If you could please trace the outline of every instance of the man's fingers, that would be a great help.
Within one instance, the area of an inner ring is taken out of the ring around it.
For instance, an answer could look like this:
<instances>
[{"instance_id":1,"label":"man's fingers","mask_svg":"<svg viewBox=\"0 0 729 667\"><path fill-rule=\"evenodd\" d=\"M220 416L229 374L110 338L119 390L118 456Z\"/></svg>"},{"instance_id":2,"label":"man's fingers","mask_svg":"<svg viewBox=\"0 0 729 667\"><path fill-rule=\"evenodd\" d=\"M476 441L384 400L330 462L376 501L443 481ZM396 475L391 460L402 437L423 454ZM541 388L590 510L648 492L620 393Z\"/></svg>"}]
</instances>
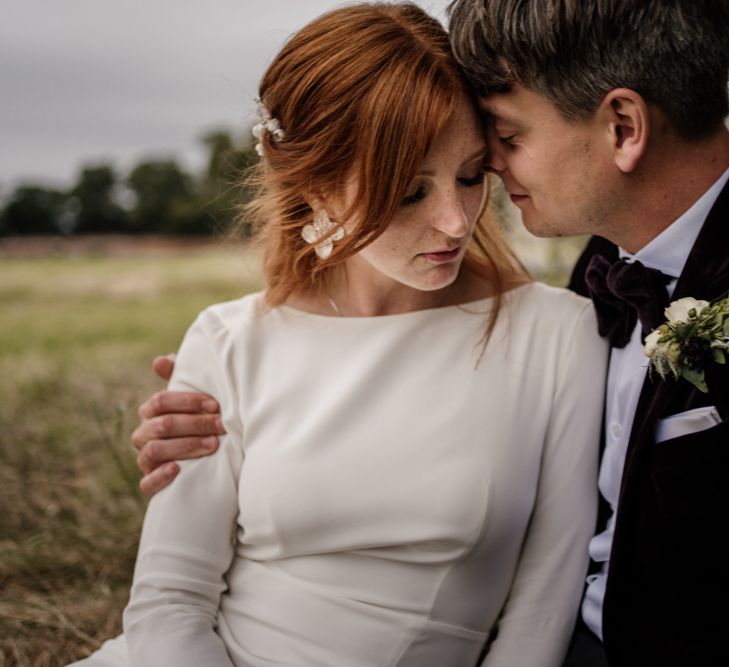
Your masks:
<instances>
[{"instance_id":1,"label":"man's fingers","mask_svg":"<svg viewBox=\"0 0 729 667\"><path fill-rule=\"evenodd\" d=\"M172 462L157 468L145 476L140 480L139 487L142 493L146 496L150 497L169 484L176 476L179 472L179 465Z\"/></svg>"},{"instance_id":2,"label":"man's fingers","mask_svg":"<svg viewBox=\"0 0 729 667\"><path fill-rule=\"evenodd\" d=\"M205 394L192 392L161 391L156 393L139 407L138 413L140 420L147 420L160 415L183 413L193 414L204 413L219 413L218 403L211 397Z\"/></svg>"},{"instance_id":3,"label":"man's fingers","mask_svg":"<svg viewBox=\"0 0 729 667\"><path fill-rule=\"evenodd\" d=\"M219 404L211 397L202 393L161 391L157 393L139 407L138 413L141 423L132 435L132 443L139 452L137 463L145 476L140 482L140 491L150 497L169 484L179 472L179 467L175 460L194 458L210 454L220 445L217 436L225 433L219 414ZM156 374L163 380L169 380L175 365L175 354L170 354L154 358L152 366Z\"/></svg>"},{"instance_id":4,"label":"man's fingers","mask_svg":"<svg viewBox=\"0 0 729 667\"><path fill-rule=\"evenodd\" d=\"M166 440L153 440L147 443L140 451L137 461L138 466L143 473L147 474L169 462L208 455L217 449L219 442L217 437L209 436L204 438L194 437L177 438Z\"/></svg>"},{"instance_id":5,"label":"man's fingers","mask_svg":"<svg viewBox=\"0 0 729 667\"><path fill-rule=\"evenodd\" d=\"M176 358L176 354L167 354L169 355L159 356L154 359L152 363L153 369L155 372L162 380L169 381L173 370Z\"/></svg>"},{"instance_id":6,"label":"man's fingers","mask_svg":"<svg viewBox=\"0 0 729 667\"><path fill-rule=\"evenodd\" d=\"M136 428L131 437L132 445L139 451L151 441L163 441L171 439L192 437L199 439L209 436L221 435L225 433L222 423L218 415L200 415L173 414L165 415L145 420ZM164 460L170 460L175 456L169 456Z\"/></svg>"},{"instance_id":7,"label":"man's fingers","mask_svg":"<svg viewBox=\"0 0 729 667\"><path fill-rule=\"evenodd\" d=\"M182 438L194 436L208 436L221 435L225 433L221 420L218 415L180 414L166 414L143 421L132 434L131 440L134 447L139 450L148 442L154 440L164 440L174 438Z\"/></svg>"}]
</instances>

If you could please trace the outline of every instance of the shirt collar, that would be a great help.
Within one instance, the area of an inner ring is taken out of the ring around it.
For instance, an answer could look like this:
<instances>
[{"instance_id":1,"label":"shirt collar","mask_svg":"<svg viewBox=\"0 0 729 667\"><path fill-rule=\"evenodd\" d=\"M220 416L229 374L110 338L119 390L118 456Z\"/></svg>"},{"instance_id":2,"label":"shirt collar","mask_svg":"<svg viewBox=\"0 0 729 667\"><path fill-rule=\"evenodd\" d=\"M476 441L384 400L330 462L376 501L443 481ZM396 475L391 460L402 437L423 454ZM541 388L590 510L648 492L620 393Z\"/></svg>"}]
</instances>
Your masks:
<instances>
[{"instance_id":1,"label":"shirt collar","mask_svg":"<svg viewBox=\"0 0 729 667\"><path fill-rule=\"evenodd\" d=\"M621 258L633 259L638 260L647 267L657 269L675 278L680 276L693 246L714 203L729 179L729 169L727 169L711 187L684 213L650 242L633 255L620 248L619 253Z\"/></svg>"}]
</instances>

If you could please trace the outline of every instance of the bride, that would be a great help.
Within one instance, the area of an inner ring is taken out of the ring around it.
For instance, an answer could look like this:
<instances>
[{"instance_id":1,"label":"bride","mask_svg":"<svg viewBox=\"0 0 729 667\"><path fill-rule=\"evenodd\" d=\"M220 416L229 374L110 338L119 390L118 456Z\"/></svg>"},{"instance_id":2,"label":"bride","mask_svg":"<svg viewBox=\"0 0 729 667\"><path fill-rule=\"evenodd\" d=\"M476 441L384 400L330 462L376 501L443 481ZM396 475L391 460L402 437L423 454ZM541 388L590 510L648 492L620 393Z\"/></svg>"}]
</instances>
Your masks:
<instances>
[{"instance_id":1,"label":"bride","mask_svg":"<svg viewBox=\"0 0 729 667\"><path fill-rule=\"evenodd\" d=\"M266 291L206 309L189 329L178 354L171 390L207 392L219 402L226 433L216 455L182 462L179 477L151 500L145 519L129 604L124 613L124 636L108 643L81 665L441 667L547 667L561 665L577 611L595 517L595 478L606 349L597 335L591 304L573 294L529 281L485 213L487 148L472 94L457 68L443 27L411 3L350 5L322 16L293 36L269 67L260 85L260 194L254 203L264 254Z\"/></svg>"}]
</instances>

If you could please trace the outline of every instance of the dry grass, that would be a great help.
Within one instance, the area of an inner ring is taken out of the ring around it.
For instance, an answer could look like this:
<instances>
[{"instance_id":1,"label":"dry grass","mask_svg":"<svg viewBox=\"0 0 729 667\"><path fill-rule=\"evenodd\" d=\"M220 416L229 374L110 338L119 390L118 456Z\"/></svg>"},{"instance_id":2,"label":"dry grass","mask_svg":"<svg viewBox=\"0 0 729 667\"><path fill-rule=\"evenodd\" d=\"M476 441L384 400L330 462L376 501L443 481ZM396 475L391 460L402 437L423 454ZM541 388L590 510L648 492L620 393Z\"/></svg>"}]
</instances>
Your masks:
<instances>
[{"instance_id":1,"label":"dry grass","mask_svg":"<svg viewBox=\"0 0 729 667\"><path fill-rule=\"evenodd\" d=\"M0 665L55 666L83 657L120 630L120 615L127 598L145 500L137 492L138 473L128 436L136 423L136 405L160 386L148 368L153 355L175 349L189 323L203 306L248 292L258 283L249 255L242 251L205 248L149 256L68 256L0 259L0 458Z\"/></svg>"}]
</instances>

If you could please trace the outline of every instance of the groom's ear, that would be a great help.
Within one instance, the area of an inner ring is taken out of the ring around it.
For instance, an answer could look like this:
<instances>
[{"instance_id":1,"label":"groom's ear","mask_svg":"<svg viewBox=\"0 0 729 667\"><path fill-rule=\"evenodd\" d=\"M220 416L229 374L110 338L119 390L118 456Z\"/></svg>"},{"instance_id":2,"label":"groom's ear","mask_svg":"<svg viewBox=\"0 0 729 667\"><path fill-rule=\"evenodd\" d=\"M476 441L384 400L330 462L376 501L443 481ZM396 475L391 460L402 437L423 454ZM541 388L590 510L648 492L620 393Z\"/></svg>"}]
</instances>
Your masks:
<instances>
[{"instance_id":1,"label":"groom's ear","mask_svg":"<svg viewBox=\"0 0 729 667\"><path fill-rule=\"evenodd\" d=\"M635 91L625 88L611 90L601 102L601 110L607 122L609 139L616 166L624 173L629 173L635 170L647 147L650 128L650 116L648 107L643 97Z\"/></svg>"}]
</instances>

